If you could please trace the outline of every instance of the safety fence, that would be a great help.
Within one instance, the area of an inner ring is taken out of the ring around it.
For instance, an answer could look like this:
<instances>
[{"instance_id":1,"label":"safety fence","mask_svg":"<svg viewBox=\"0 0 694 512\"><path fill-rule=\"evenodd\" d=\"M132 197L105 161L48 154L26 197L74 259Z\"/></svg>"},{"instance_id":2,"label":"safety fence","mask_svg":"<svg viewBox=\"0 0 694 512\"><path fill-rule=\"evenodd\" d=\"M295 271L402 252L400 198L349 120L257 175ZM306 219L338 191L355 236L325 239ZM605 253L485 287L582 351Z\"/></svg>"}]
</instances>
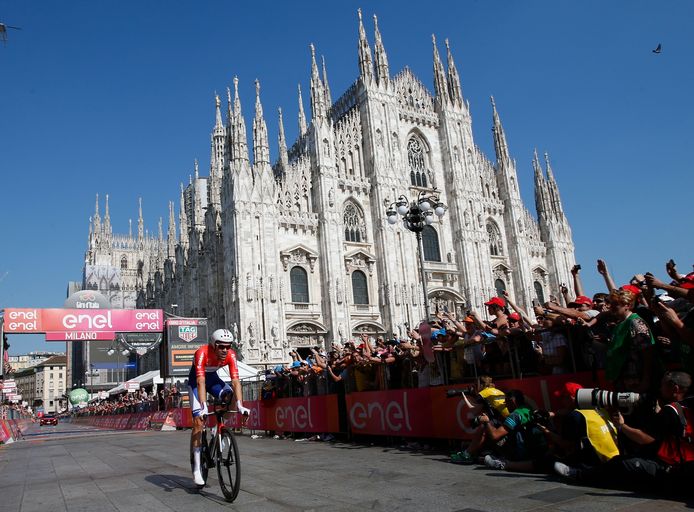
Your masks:
<instances>
[{"instance_id":1,"label":"safety fence","mask_svg":"<svg viewBox=\"0 0 694 512\"><path fill-rule=\"evenodd\" d=\"M19 418L15 419L0 419L0 444L8 444L22 438L22 433L32 422L32 418Z\"/></svg>"},{"instance_id":2,"label":"safety fence","mask_svg":"<svg viewBox=\"0 0 694 512\"><path fill-rule=\"evenodd\" d=\"M244 401L251 413L243 428L259 431L322 433L350 433L354 435L366 435L458 439L469 439L474 429L470 423L474 415L460 398L446 398L448 389L466 389L461 386L438 386L434 387L312 396L307 397ZM73 417L72 422L110 429L151 429L162 430L192 427L192 419L189 407L164 411L111 415ZM530 406L550 410L558 405L552 392L568 381L577 382L587 387L599 387L605 383L601 374L596 380L591 372L500 381L495 385L502 390L518 389L524 393ZM241 418L236 414L230 414L224 422L231 427L241 428Z\"/></svg>"}]
</instances>

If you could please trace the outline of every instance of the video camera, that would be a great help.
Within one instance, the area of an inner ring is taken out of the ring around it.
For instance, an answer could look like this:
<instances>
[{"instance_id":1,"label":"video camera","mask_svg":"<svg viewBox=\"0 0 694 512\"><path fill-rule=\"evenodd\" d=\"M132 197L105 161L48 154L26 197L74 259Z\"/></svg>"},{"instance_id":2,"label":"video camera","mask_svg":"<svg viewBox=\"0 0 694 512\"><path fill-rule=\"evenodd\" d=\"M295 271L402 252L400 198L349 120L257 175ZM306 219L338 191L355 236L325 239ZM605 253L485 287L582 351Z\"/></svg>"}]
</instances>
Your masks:
<instances>
[{"instance_id":1,"label":"video camera","mask_svg":"<svg viewBox=\"0 0 694 512\"><path fill-rule=\"evenodd\" d=\"M621 392L609 391L597 388L584 388L577 390L575 399L577 409L586 409L599 408L618 409L629 414L634 408L645 396L641 394L632 392Z\"/></svg>"}]
</instances>

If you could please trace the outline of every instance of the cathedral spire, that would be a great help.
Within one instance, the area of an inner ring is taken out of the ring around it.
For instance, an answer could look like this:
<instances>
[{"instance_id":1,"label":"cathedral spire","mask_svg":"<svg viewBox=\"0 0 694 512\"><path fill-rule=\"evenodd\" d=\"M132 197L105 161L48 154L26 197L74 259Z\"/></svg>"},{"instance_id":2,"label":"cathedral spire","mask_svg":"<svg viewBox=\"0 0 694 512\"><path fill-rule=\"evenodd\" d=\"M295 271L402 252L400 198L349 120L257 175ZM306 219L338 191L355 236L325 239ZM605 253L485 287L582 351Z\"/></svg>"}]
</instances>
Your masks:
<instances>
[{"instance_id":1,"label":"cathedral spire","mask_svg":"<svg viewBox=\"0 0 694 512\"><path fill-rule=\"evenodd\" d=\"M332 103L331 94L328 81L326 68L325 57L321 55L322 63L323 83L325 95L325 101L326 109L328 110L332 107Z\"/></svg>"},{"instance_id":2,"label":"cathedral spire","mask_svg":"<svg viewBox=\"0 0 694 512\"><path fill-rule=\"evenodd\" d=\"M374 24L375 39L374 48L374 65L377 82L381 85L387 85L389 81L389 66L386 52L382 42L381 34L379 29L377 16L373 14Z\"/></svg>"},{"instance_id":3,"label":"cathedral spire","mask_svg":"<svg viewBox=\"0 0 694 512\"><path fill-rule=\"evenodd\" d=\"M299 136L303 136L307 130L307 125L306 118L304 110L303 103L301 88L300 84L298 84L298 95L299 111L298 115L299 131Z\"/></svg>"},{"instance_id":4,"label":"cathedral spire","mask_svg":"<svg viewBox=\"0 0 694 512\"><path fill-rule=\"evenodd\" d=\"M288 158L287 147L283 123L282 109L278 108L279 119L278 120L278 136L279 158L281 166L282 171L286 172L288 165Z\"/></svg>"},{"instance_id":5,"label":"cathedral spire","mask_svg":"<svg viewBox=\"0 0 694 512\"><path fill-rule=\"evenodd\" d=\"M196 180L199 179L199 163L197 158L195 158L194 161L194 175Z\"/></svg>"},{"instance_id":6,"label":"cathedral spire","mask_svg":"<svg viewBox=\"0 0 694 512\"><path fill-rule=\"evenodd\" d=\"M436 96L441 107L443 107L448 101L447 82L444 69L438 50L436 42L436 38L434 34L432 34L433 52L433 59L434 81Z\"/></svg>"},{"instance_id":7,"label":"cathedral spire","mask_svg":"<svg viewBox=\"0 0 694 512\"><path fill-rule=\"evenodd\" d=\"M553 172L550 163L549 155L546 151L544 154L548 179L548 187L551 198L553 211L558 216L563 216L563 207L560 196L557 183L555 180Z\"/></svg>"},{"instance_id":8,"label":"cathedral spire","mask_svg":"<svg viewBox=\"0 0 694 512\"><path fill-rule=\"evenodd\" d=\"M158 239L160 243L160 247L162 246L163 242L163 219L160 215L158 226Z\"/></svg>"},{"instance_id":9,"label":"cathedral spire","mask_svg":"<svg viewBox=\"0 0 694 512\"><path fill-rule=\"evenodd\" d=\"M184 191L183 182L180 185L180 200L179 223L179 234L180 243L184 248L188 248L188 224L185 201L184 196Z\"/></svg>"},{"instance_id":10,"label":"cathedral spire","mask_svg":"<svg viewBox=\"0 0 694 512\"><path fill-rule=\"evenodd\" d=\"M99 211L99 196L97 192L95 203L95 212L93 218L93 230L95 235L98 235L101 231L101 221Z\"/></svg>"},{"instance_id":11,"label":"cathedral spire","mask_svg":"<svg viewBox=\"0 0 694 512\"><path fill-rule=\"evenodd\" d=\"M500 165L509 165L511 161L510 155L505 135L495 103L493 95L491 98L491 102L493 110L493 127L492 129L494 137L494 141L497 163Z\"/></svg>"},{"instance_id":12,"label":"cathedral spire","mask_svg":"<svg viewBox=\"0 0 694 512\"><path fill-rule=\"evenodd\" d=\"M445 39L445 44L447 51L447 56L448 76L447 74L448 90L450 95L451 101L459 106L463 107L463 100L460 79L450 48L448 38Z\"/></svg>"},{"instance_id":13,"label":"cathedral spire","mask_svg":"<svg viewBox=\"0 0 694 512\"><path fill-rule=\"evenodd\" d=\"M208 184L208 201L213 204L218 205L221 201L221 187L220 183L225 165L225 146L226 132L222 122L221 103L219 96L215 92L215 114L216 120L211 139L210 174L210 178Z\"/></svg>"},{"instance_id":14,"label":"cathedral spire","mask_svg":"<svg viewBox=\"0 0 694 512\"><path fill-rule=\"evenodd\" d=\"M547 184L538 158L537 149L535 149L532 164L534 172L535 200L537 213L539 218L547 214L548 210Z\"/></svg>"},{"instance_id":15,"label":"cathedral spire","mask_svg":"<svg viewBox=\"0 0 694 512\"><path fill-rule=\"evenodd\" d=\"M104 232L106 236L112 235L112 230L110 218L109 205L109 196L110 195L106 194L105 199L105 203L104 226Z\"/></svg>"},{"instance_id":16,"label":"cathedral spire","mask_svg":"<svg viewBox=\"0 0 694 512\"><path fill-rule=\"evenodd\" d=\"M138 239L139 241L143 241L144 237L144 225L142 209L142 200L141 196L138 200L139 202L139 206L138 227Z\"/></svg>"},{"instance_id":17,"label":"cathedral spire","mask_svg":"<svg viewBox=\"0 0 694 512\"><path fill-rule=\"evenodd\" d=\"M232 129L233 135L232 139L233 143L233 149L232 153L235 160L245 161L249 161L245 121L244 120L241 109L241 104L238 91L238 78L235 76L233 80L234 84L234 114L233 112L234 123Z\"/></svg>"},{"instance_id":18,"label":"cathedral spire","mask_svg":"<svg viewBox=\"0 0 694 512\"><path fill-rule=\"evenodd\" d=\"M215 126L214 128L216 132L219 129L223 129L221 110L221 101L219 96L215 91L215 109L216 107L215 116Z\"/></svg>"},{"instance_id":19,"label":"cathedral spire","mask_svg":"<svg viewBox=\"0 0 694 512\"><path fill-rule=\"evenodd\" d=\"M311 52L311 66L312 70L311 79L311 97L312 119L315 122L324 119L326 114L324 104L325 97L322 84L318 70L315 54L315 47L311 42L310 46Z\"/></svg>"},{"instance_id":20,"label":"cathedral spire","mask_svg":"<svg viewBox=\"0 0 694 512\"><path fill-rule=\"evenodd\" d=\"M267 127L264 118L262 105L260 99L260 82L256 78L255 83L256 90L255 113L255 117L253 123L253 146L254 164L258 165L263 164L269 164L269 148L267 131Z\"/></svg>"},{"instance_id":21,"label":"cathedral spire","mask_svg":"<svg viewBox=\"0 0 694 512\"><path fill-rule=\"evenodd\" d=\"M227 94L227 125L231 127L233 115L232 106L231 92L229 87L226 88Z\"/></svg>"},{"instance_id":22,"label":"cathedral spire","mask_svg":"<svg viewBox=\"0 0 694 512\"><path fill-rule=\"evenodd\" d=\"M129 219L129 239L132 239L132 219Z\"/></svg>"},{"instance_id":23,"label":"cathedral spire","mask_svg":"<svg viewBox=\"0 0 694 512\"><path fill-rule=\"evenodd\" d=\"M176 230L174 211L174 202L169 200L169 221L167 239L167 255L168 259L174 259L175 257Z\"/></svg>"},{"instance_id":24,"label":"cathedral spire","mask_svg":"<svg viewBox=\"0 0 694 512\"><path fill-rule=\"evenodd\" d=\"M370 81L373 77L373 67L370 47L368 42L363 24L361 9L358 9L359 27L359 42L358 44L359 48L358 55L359 59L360 77L364 81Z\"/></svg>"}]
</instances>

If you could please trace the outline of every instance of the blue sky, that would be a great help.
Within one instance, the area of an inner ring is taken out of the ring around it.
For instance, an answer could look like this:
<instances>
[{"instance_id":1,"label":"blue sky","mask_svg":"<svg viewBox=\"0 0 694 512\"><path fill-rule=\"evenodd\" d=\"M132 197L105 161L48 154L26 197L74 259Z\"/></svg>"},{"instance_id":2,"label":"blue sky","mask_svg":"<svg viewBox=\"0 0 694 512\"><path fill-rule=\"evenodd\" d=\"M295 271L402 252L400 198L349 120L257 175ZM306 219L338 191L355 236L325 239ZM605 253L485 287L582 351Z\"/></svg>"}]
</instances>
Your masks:
<instances>
[{"instance_id":1,"label":"blue sky","mask_svg":"<svg viewBox=\"0 0 694 512\"><path fill-rule=\"evenodd\" d=\"M476 143L492 158L490 95L494 95L518 170L522 193L530 210L534 211L531 159L534 148L549 153L575 239L577 259L583 266L588 291L599 291L603 284L594 269L597 257L605 258L619 283L635 273L649 271L663 275L664 262L672 256L683 270L691 270L693 248L691 218L692 161L690 150L694 136L694 69L691 65L694 48L694 2L599 1L324 2L172 2L0 1L0 21L23 29L9 32L7 46L0 46L0 153L2 244L0 255L0 307L61 307L69 280L80 280L95 194L109 194L114 231L127 232L129 218L137 219L137 198L142 196L146 228L155 233L160 215L167 221L169 200L178 198L178 182L187 181L196 157L207 175L215 89L221 96L237 74L249 135L253 116L254 80L258 78L272 145L271 156L276 159L276 108L282 106L288 140L296 137L296 85L301 82L309 115L310 42L325 56L333 99L338 97L357 78L357 8L362 6L368 36L373 47L372 15L376 12L393 75L407 64L428 88L433 89L431 33L435 33L444 52L443 39L448 37L460 72L464 96L470 102ZM14 353L47 348L61 350L62 344L45 344L40 337L10 337ZM660 55L650 52L660 42L664 49Z\"/></svg>"}]
</instances>

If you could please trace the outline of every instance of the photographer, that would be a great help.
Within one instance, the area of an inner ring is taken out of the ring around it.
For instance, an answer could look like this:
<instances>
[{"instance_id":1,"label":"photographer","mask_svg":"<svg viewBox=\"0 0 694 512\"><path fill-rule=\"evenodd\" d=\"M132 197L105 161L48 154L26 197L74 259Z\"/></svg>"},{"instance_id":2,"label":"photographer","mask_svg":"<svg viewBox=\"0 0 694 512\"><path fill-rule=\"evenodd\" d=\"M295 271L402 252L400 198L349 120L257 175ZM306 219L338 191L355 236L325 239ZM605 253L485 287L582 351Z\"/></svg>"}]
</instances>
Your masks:
<instances>
[{"instance_id":1,"label":"photographer","mask_svg":"<svg viewBox=\"0 0 694 512\"><path fill-rule=\"evenodd\" d=\"M661 380L660 391L663 406L655 417L651 426L646 429L635 428L628 424L617 409L613 414L613 422L621 433L633 442L649 447L651 456L635 457L615 457L604 465L585 471L576 468L555 466L556 471L568 478L591 484L604 485L608 483L641 489L645 486L668 491L687 489L694 471L694 412L686 399L691 383L691 377L685 372L667 372Z\"/></svg>"},{"instance_id":2,"label":"photographer","mask_svg":"<svg viewBox=\"0 0 694 512\"><path fill-rule=\"evenodd\" d=\"M474 404L469 401L467 395L463 395L466 404L474 418L472 424L476 429L472 441L466 450L455 453L451 455L451 461L455 463L468 464L474 463L474 458L481 448L484 442L485 429L480 420L481 415L483 412L486 418L498 426L510 413L506 405L505 393L495 387L492 377L483 374L479 380L477 395L473 397Z\"/></svg>"},{"instance_id":3,"label":"photographer","mask_svg":"<svg viewBox=\"0 0 694 512\"><path fill-rule=\"evenodd\" d=\"M558 427L556 433L541 425L540 429L546 436L554 455L558 456L563 462L554 466L560 468L566 464L585 468L599 465L619 455L619 450L617 444L617 430L604 409L579 407L576 402L576 393L583 388L579 383L567 382L553 394L559 400L559 409L554 418Z\"/></svg>"},{"instance_id":4,"label":"photographer","mask_svg":"<svg viewBox=\"0 0 694 512\"><path fill-rule=\"evenodd\" d=\"M484 464L490 468L500 470L538 472L549 467L547 456L547 442L539 428L534 414L527 405L523 393L518 390L510 390L505 393L505 402L510 413L499 426L495 426L485 414L479 415L478 420L482 425L483 431L483 444L486 443L501 456L488 455L484 457Z\"/></svg>"}]
</instances>

